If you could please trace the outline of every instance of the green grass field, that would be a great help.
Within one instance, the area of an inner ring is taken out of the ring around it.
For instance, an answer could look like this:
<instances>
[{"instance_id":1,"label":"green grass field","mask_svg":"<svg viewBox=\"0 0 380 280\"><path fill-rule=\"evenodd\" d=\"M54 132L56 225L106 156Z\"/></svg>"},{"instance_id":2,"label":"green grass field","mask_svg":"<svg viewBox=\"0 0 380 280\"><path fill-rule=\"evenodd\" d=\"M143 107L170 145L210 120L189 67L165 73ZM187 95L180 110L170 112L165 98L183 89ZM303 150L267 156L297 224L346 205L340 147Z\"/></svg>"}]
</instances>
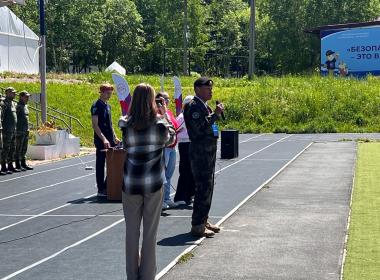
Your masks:
<instances>
[{"instance_id":1,"label":"green grass field","mask_svg":"<svg viewBox=\"0 0 380 280\"><path fill-rule=\"evenodd\" d=\"M358 159L356 170L356 178L353 196L352 214L347 249L347 255L344 270L344 280L375 280L380 279L380 143L359 143Z\"/></svg>"},{"instance_id":2,"label":"green grass field","mask_svg":"<svg viewBox=\"0 0 380 280\"><path fill-rule=\"evenodd\" d=\"M246 133L273 132L302 133L333 132L380 132L380 79L372 77L363 80L351 79L322 78L318 76L285 76L283 77L261 77L251 81L244 79L227 79L215 78L214 99L219 99L225 103L227 120L221 124L221 128L234 128ZM85 130L74 126L74 134L81 137L83 145L89 146L92 142L92 133L89 110L92 102L97 99L98 85L102 82L112 82L111 75L107 73L95 73L84 75L69 75L49 74L48 78L56 79L48 84L48 105L78 117L85 126ZM1 87L12 86L19 90L25 89L34 92L39 92L39 84L35 81L28 81L22 80L30 76L18 75L19 81L6 81L12 75L4 73ZM160 75L130 75L126 78L132 90L139 82L148 82L158 90L160 89ZM194 77L185 77L181 79L184 95L191 94ZM115 125L120 114L120 110L116 96L110 101L113 108L113 117ZM173 96L173 84L170 77L166 77L165 82L165 90ZM65 80L64 84L56 80Z\"/></svg>"}]
</instances>

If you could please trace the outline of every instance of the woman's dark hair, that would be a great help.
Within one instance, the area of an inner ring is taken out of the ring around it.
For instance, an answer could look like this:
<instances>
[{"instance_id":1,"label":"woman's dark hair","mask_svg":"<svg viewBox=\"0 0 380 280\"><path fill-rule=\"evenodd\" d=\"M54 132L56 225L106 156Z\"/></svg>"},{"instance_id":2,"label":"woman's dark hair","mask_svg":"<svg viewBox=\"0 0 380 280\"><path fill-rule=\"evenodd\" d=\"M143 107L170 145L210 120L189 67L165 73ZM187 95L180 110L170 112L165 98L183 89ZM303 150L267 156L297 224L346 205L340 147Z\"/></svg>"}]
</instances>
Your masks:
<instances>
[{"instance_id":1,"label":"woman's dark hair","mask_svg":"<svg viewBox=\"0 0 380 280\"><path fill-rule=\"evenodd\" d=\"M148 84L142 83L137 85L133 93L131 106L129 110L129 115L131 119L130 119L132 123L132 127L137 130L141 130L145 129L149 126L156 120L157 116L157 107L155 101L155 91L153 87Z\"/></svg>"}]
</instances>

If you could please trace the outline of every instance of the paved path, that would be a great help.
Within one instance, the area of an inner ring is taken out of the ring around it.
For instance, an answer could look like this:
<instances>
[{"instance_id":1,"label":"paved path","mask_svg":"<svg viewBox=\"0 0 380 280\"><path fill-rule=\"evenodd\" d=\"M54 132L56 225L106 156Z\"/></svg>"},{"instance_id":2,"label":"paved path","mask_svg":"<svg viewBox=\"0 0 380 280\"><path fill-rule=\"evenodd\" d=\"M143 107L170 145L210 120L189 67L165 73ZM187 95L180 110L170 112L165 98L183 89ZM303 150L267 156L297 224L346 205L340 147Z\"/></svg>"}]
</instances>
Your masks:
<instances>
[{"instance_id":1,"label":"paved path","mask_svg":"<svg viewBox=\"0 0 380 280\"><path fill-rule=\"evenodd\" d=\"M287 279L291 280L300 279L340 279L342 260L346 231L356 153L356 144L352 142L330 143L316 143L311 146L283 172L270 182L223 224L223 231L212 239L208 239L199 247L193 251L194 257L185 263L177 265L166 275L162 279L168 280L189 279L226 279L230 280L241 279Z\"/></svg>"}]
</instances>

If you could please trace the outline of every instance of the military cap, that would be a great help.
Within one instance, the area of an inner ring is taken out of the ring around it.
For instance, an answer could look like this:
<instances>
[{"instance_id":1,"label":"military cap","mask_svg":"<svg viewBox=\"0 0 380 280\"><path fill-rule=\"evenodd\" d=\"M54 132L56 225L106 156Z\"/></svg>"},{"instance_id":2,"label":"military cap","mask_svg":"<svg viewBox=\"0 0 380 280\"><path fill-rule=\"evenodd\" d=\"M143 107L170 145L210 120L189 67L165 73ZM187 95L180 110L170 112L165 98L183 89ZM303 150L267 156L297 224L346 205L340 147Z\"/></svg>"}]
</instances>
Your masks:
<instances>
[{"instance_id":1,"label":"military cap","mask_svg":"<svg viewBox=\"0 0 380 280\"><path fill-rule=\"evenodd\" d=\"M14 90L16 89L12 87L8 87L5 89L5 93L10 92L16 93L18 91Z\"/></svg>"},{"instance_id":2,"label":"military cap","mask_svg":"<svg viewBox=\"0 0 380 280\"><path fill-rule=\"evenodd\" d=\"M26 96L30 96L30 93L24 90L25 91L21 91L19 94L20 97Z\"/></svg>"},{"instance_id":3,"label":"military cap","mask_svg":"<svg viewBox=\"0 0 380 280\"><path fill-rule=\"evenodd\" d=\"M194 83L194 87L211 86L213 85L213 81L207 77L201 77L197 79Z\"/></svg>"}]
</instances>

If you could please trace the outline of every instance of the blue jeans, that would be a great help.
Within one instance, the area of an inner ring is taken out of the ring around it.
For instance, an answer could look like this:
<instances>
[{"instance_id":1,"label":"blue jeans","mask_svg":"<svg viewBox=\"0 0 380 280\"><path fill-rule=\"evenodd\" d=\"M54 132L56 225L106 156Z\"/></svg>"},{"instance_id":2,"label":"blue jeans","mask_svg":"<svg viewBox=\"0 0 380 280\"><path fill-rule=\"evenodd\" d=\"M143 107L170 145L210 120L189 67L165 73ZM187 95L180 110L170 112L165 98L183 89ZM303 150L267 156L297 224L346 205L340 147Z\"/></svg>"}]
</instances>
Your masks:
<instances>
[{"instance_id":1,"label":"blue jeans","mask_svg":"<svg viewBox=\"0 0 380 280\"><path fill-rule=\"evenodd\" d=\"M165 164L165 172L164 193L164 201L168 201L172 199L170 199L171 183L171 180L175 170L176 162L176 152L175 148L165 148L164 154Z\"/></svg>"}]
</instances>

